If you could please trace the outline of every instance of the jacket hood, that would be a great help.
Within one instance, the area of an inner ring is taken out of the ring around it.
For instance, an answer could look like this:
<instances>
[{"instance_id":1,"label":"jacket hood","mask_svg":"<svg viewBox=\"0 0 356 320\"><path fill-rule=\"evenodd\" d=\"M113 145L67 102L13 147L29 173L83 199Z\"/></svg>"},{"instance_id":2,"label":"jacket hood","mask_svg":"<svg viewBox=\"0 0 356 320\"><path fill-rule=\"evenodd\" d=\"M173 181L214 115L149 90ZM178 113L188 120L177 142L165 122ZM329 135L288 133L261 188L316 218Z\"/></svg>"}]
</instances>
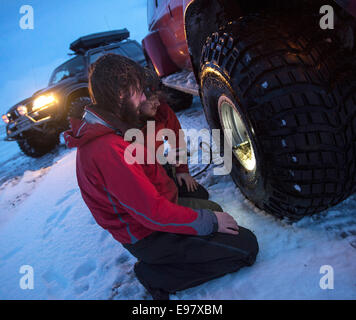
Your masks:
<instances>
[{"instance_id":1,"label":"jacket hood","mask_svg":"<svg viewBox=\"0 0 356 320\"><path fill-rule=\"evenodd\" d=\"M82 120L73 118L70 119L71 129L64 132L64 138L67 148L78 148L95 139L106 134L115 133L115 130L98 115L91 110L87 109L85 113Z\"/></svg>"}]
</instances>

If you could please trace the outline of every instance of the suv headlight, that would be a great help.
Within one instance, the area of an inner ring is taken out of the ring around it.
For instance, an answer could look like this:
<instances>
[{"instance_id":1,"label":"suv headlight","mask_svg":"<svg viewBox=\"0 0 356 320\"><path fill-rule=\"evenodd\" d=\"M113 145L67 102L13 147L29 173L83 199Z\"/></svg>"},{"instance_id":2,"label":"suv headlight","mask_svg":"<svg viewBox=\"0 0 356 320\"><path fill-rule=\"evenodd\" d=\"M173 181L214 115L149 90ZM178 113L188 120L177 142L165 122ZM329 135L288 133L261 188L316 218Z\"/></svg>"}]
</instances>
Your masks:
<instances>
[{"instance_id":1,"label":"suv headlight","mask_svg":"<svg viewBox=\"0 0 356 320\"><path fill-rule=\"evenodd\" d=\"M9 117L6 115L2 115L2 120L7 124L10 122Z\"/></svg>"},{"instance_id":2,"label":"suv headlight","mask_svg":"<svg viewBox=\"0 0 356 320\"><path fill-rule=\"evenodd\" d=\"M17 107L17 111L20 116L22 116L26 114L27 114L27 107L23 105L21 105Z\"/></svg>"},{"instance_id":3,"label":"suv headlight","mask_svg":"<svg viewBox=\"0 0 356 320\"><path fill-rule=\"evenodd\" d=\"M48 108L48 107L56 102L56 100L54 96L52 95L42 95L35 99L33 103L32 111L36 111Z\"/></svg>"}]
</instances>

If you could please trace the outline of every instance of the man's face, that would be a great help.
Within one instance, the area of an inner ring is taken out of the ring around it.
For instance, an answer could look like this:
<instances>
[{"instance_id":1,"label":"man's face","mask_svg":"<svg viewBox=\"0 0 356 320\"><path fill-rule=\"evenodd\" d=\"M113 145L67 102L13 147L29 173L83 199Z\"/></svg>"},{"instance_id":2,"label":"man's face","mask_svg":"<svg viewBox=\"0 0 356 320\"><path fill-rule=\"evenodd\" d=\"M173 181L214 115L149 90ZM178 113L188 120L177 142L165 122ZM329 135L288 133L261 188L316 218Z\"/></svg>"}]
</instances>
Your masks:
<instances>
[{"instance_id":1,"label":"man's face","mask_svg":"<svg viewBox=\"0 0 356 320\"><path fill-rule=\"evenodd\" d=\"M158 97L158 95L153 94L150 98L145 101L147 102L143 104L142 103L140 107L141 119L146 122L149 120L154 120L155 117L157 112L158 107L160 104Z\"/></svg>"},{"instance_id":2,"label":"man's face","mask_svg":"<svg viewBox=\"0 0 356 320\"><path fill-rule=\"evenodd\" d=\"M128 98L124 98L122 110L120 113L122 114L122 120L126 122L128 124L133 128L140 128L144 126L145 122L141 114L141 110L148 102L144 93L145 92L136 92L134 91L132 95Z\"/></svg>"}]
</instances>

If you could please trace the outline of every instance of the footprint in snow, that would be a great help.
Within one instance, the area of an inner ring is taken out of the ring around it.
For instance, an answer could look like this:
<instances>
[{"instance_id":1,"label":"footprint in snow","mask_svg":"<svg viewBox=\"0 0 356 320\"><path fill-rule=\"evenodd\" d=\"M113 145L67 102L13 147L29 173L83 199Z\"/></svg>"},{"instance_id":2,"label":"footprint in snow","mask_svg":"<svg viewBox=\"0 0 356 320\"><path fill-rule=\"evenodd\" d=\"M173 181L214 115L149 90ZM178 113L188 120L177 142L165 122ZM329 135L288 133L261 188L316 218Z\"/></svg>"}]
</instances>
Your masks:
<instances>
[{"instance_id":1,"label":"footprint in snow","mask_svg":"<svg viewBox=\"0 0 356 320\"><path fill-rule=\"evenodd\" d=\"M72 207L71 206L67 206L62 212L55 222L56 225L58 225L67 215L70 211Z\"/></svg>"},{"instance_id":2,"label":"footprint in snow","mask_svg":"<svg viewBox=\"0 0 356 320\"><path fill-rule=\"evenodd\" d=\"M46 221L47 224L50 224L59 214L59 216L56 221L56 224L63 220L68 213L71 209L71 206L67 206L63 211L55 211Z\"/></svg>"},{"instance_id":3,"label":"footprint in snow","mask_svg":"<svg viewBox=\"0 0 356 320\"><path fill-rule=\"evenodd\" d=\"M72 189L67 192L66 193L62 198L57 201L55 205L58 206L59 206L63 203L74 194L79 190L77 189Z\"/></svg>"},{"instance_id":4,"label":"footprint in snow","mask_svg":"<svg viewBox=\"0 0 356 320\"><path fill-rule=\"evenodd\" d=\"M121 265L121 269L126 271L119 273L113 284L111 288L111 293L108 299L111 300L126 299L130 298L137 297L137 293L140 291L140 287L134 273L132 263L124 263ZM144 297L140 299L146 299Z\"/></svg>"},{"instance_id":5,"label":"footprint in snow","mask_svg":"<svg viewBox=\"0 0 356 320\"><path fill-rule=\"evenodd\" d=\"M87 261L79 266L76 270L74 274L73 280L76 281L80 280L82 278L87 276L93 272L96 268L96 264L95 260L91 259Z\"/></svg>"},{"instance_id":6,"label":"footprint in snow","mask_svg":"<svg viewBox=\"0 0 356 320\"><path fill-rule=\"evenodd\" d=\"M59 226L60 228L64 227L63 226L62 224L60 227L59 224L62 220L63 221L72 208L71 206L67 206L63 211L55 211L46 221L45 229L43 237L45 240L53 229L54 228Z\"/></svg>"},{"instance_id":7,"label":"footprint in snow","mask_svg":"<svg viewBox=\"0 0 356 320\"><path fill-rule=\"evenodd\" d=\"M84 292L89 290L90 286L88 282L87 283L88 279L83 279L88 276L95 270L96 270L96 263L92 258L79 266L76 270L73 277L74 283L75 281L75 286L74 290L75 294L79 295L84 293Z\"/></svg>"},{"instance_id":8,"label":"footprint in snow","mask_svg":"<svg viewBox=\"0 0 356 320\"><path fill-rule=\"evenodd\" d=\"M55 297L59 297L62 291L66 289L68 286L68 281L61 273L57 272L52 268L49 268L43 275L42 273L42 278L45 282L47 287L47 291L48 295Z\"/></svg>"}]
</instances>

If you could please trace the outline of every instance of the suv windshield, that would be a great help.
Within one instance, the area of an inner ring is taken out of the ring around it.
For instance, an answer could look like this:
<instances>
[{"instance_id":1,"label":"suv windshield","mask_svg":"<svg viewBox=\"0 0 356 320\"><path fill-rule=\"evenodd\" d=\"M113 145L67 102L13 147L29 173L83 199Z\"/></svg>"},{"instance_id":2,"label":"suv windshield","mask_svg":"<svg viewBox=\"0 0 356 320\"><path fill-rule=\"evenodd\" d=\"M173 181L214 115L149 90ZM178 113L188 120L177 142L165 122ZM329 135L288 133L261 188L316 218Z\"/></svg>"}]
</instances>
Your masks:
<instances>
[{"instance_id":1,"label":"suv windshield","mask_svg":"<svg viewBox=\"0 0 356 320\"><path fill-rule=\"evenodd\" d=\"M142 48L136 43L134 42L127 42L121 47L126 53L126 55L137 62L140 63L145 60L145 56L144 56Z\"/></svg>"},{"instance_id":2,"label":"suv windshield","mask_svg":"<svg viewBox=\"0 0 356 320\"><path fill-rule=\"evenodd\" d=\"M76 74L79 73L83 72L85 68L85 64L84 57L82 56L76 56L58 67L54 70L50 78L49 85L57 84L59 82L67 78L72 77Z\"/></svg>"}]
</instances>

